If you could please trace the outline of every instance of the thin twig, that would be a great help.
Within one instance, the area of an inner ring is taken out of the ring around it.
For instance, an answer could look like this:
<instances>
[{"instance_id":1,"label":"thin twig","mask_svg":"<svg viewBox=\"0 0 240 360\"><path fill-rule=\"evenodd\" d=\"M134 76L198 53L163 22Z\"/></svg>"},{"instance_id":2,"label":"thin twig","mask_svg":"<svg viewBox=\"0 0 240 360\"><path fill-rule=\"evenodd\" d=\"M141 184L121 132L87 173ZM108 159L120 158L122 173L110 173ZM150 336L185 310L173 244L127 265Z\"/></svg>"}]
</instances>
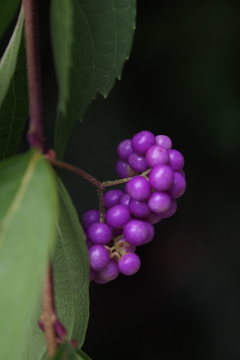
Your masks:
<instances>
[{"instance_id":1,"label":"thin twig","mask_svg":"<svg viewBox=\"0 0 240 360\"><path fill-rule=\"evenodd\" d=\"M42 151L44 147L44 140L42 126L42 109L41 80L40 65L39 42L38 26L37 5L36 0L23 0L23 4L25 16L25 24L26 46L27 59L28 79L29 103L30 121L28 135L28 140L31 147L35 147Z\"/></svg>"},{"instance_id":2,"label":"thin twig","mask_svg":"<svg viewBox=\"0 0 240 360\"><path fill-rule=\"evenodd\" d=\"M100 182L92 176L83 170L76 167L72 165L54 159L48 158L49 162L54 166L60 167L75 173L91 183L99 189L104 190L104 188L101 182Z\"/></svg>"},{"instance_id":3,"label":"thin twig","mask_svg":"<svg viewBox=\"0 0 240 360\"><path fill-rule=\"evenodd\" d=\"M54 327L53 325L55 321L56 323L57 318L55 312L54 302L53 287L52 268L50 264L49 266L44 283L42 299L42 309L41 322L43 323L45 334L48 352L48 354L51 358L55 353L57 348L57 342Z\"/></svg>"}]
</instances>

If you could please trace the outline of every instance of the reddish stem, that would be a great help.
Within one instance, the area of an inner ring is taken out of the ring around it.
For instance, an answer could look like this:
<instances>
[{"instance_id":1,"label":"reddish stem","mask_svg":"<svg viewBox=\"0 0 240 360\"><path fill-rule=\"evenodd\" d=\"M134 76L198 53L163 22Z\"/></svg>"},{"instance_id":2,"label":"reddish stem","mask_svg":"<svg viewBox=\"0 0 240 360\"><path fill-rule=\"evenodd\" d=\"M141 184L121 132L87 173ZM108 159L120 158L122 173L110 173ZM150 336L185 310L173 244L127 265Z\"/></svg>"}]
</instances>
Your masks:
<instances>
[{"instance_id":1,"label":"reddish stem","mask_svg":"<svg viewBox=\"0 0 240 360\"><path fill-rule=\"evenodd\" d=\"M36 0L23 0L23 4L25 16L25 24L26 46L27 59L28 79L29 103L30 121L29 125L28 138L29 143L31 147L35 147L42 151L44 147L44 140L42 126L42 109L41 86L40 61L39 42L38 26L37 5Z\"/></svg>"},{"instance_id":2,"label":"reddish stem","mask_svg":"<svg viewBox=\"0 0 240 360\"><path fill-rule=\"evenodd\" d=\"M61 161L56 160L52 158L47 157L50 163L54 166L60 167L75 173L91 183L99 189L102 190L104 190L104 188L101 182L100 182L92 176L86 172L72 165L65 163Z\"/></svg>"},{"instance_id":3,"label":"reddish stem","mask_svg":"<svg viewBox=\"0 0 240 360\"><path fill-rule=\"evenodd\" d=\"M53 282L53 278L52 269L51 265L49 265L44 283L42 299L42 314L40 319L43 324L44 329L45 333L48 352L48 354L51 358L55 354L57 347L56 334L55 336L54 323L58 320L55 311L54 301Z\"/></svg>"}]
</instances>

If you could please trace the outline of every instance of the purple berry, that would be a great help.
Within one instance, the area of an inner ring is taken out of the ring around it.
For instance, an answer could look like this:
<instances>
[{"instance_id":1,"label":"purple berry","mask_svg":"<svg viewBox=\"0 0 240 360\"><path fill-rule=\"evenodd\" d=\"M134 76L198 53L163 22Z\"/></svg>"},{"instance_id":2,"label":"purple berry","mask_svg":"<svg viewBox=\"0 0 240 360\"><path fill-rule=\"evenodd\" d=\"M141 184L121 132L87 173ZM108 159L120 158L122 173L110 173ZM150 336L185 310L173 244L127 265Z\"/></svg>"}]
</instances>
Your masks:
<instances>
[{"instance_id":1,"label":"purple berry","mask_svg":"<svg viewBox=\"0 0 240 360\"><path fill-rule=\"evenodd\" d=\"M139 201L143 201L148 199L151 194L151 186L148 180L142 176L135 176L127 183L126 188L128 194L134 199Z\"/></svg>"},{"instance_id":2,"label":"purple berry","mask_svg":"<svg viewBox=\"0 0 240 360\"><path fill-rule=\"evenodd\" d=\"M154 212L151 212L148 216L143 219L145 221L150 223L151 224L155 224L161 221L162 219L162 214L158 214Z\"/></svg>"},{"instance_id":3,"label":"purple berry","mask_svg":"<svg viewBox=\"0 0 240 360\"><path fill-rule=\"evenodd\" d=\"M157 135L155 139L156 139L156 143L157 145L161 145L162 146L168 150L172 148L172 142L170 138L168 136L164 135Z\"/></svg>"},{"instance_id":4,"label":"purple berry","mask_svg":"<svg viewBox=\"0 0 240 360\"><path fill-rule=\"evenodd\" d=\"M130 199L131 198L130 195L129 195L125 193L125 194L122 195L119 200L118 203L120 205L128 207Z\"/></svg>"},{"instance_id":5,"label":"purple berry","mask_svg":"<svg viewBox=\"0 0 240 360\"><path fill-rule=\"evenodd\" d=\"M139 257L134 253L127 253L119 260L118 264L118 268L121 273L125 275L132 275L136 273L139 269L141 265L141 263Z\"/></svg>"},{"instance_id":6,"label":"purple berry","mask_svg":"<svg viewBox=\"0 0 240 360\"><path fill-rule=\"evenodd\" d=\"M90 281L92 281L96 275L96 271L91 268L90 271Z\"/></svg>"},{"instance_id":7,"label":"purple berry","mask_svg":"<svg viewBox=\"0 0 240 360\"><path fill-rule=\"evenodd\" d=\"M175 199L181 197L185 191L186 189L186 181L183 175L179 172L174 172L174 179L172 187L169 189L169 193L171 197Z\"/></svg>"},{"instance_id":8,"label":"purple berry","mask_svg":"<svg viewBox=\"0 0 240 360\"><path fill-rule=\"evenodd\" d=\"M109 282L107 281L105 281L98 277L98 273L93 280L95 280L93 281L99 284L105 284Z\"/></svg>"},{"instance_id":9,"label":"purple berry","mask_svg":"<svg viewBox=\"0 0 240 360\"><path fill-rule=\"evenodd\" d=\"M166 211L169 209L171 202L171 198L167 193L163 192L154 192L150 197L148 203L149 208L153 211L157 213L161 213Z\"/></svg>"},{"instance_id":10,"label":"purple berry","mask_svg":"<svg viewBox=\"0 0 240 360\"><path fill-rule=\"evenodd\" d=\"M133 216L143 218L141 217L145 217L150 214L151 211L147 203L148 202L141 202L136 200L132 198L131 198L129 202L129 209Z\"/></svg>"},{"instance_id":11,"label":"purple berry","mask_svg":"<svg viewBox=\"0 0 240 360\"><path fill-rule=\"evenodd\" d=\"M129 156L133 151L130 139L126 139L119 143L118 147L117 148L117 153L119 157L123 160L127 160Z\"/></svg>"},{"instance_id":12,"label":"purple berry","mask_svg":"<svg viewBox=\"0 0 240 360\"><path fill-rule=\"evenodd\" d=\"M182 154L177 150L173 149L170 149L169 152L169 165L171 166L172 170L177 171L181 171L184 166L184 158Z\"/></svg>"},{"instance_id":13,"label":"purple berry","mask_svg":"<svg viewBox=\"0 0 240 360\"><path fill-rule=\"evenodd\" d=\"M116 168L115 168L117 173L121 178L125 178L130 177L135 175L135 173L130 167L128 163L119 158L116 163Z\"/></svg>"},{"instance_id":14,"label":"purple berry","mask_svg":"<svg viewBox=\"0 0 240 360\"><path fill-rule=\"evenodd\" d=\"M157 165L153 168L152 169L149 175L149 181L152 187L157 190L159 191L163 191L167 190L172 186L174 178L174 175L172 170L170 166L162 164L163 165Z\"/></svg>"},{"instance_id":15,"label":"purple berry","mask_svg":"<svg viewBox=\"0 0 240 360\"><path fill-rule=\"evenodd\" d=\"M157 145L153 145L155 146L150 147L147 152L146 155L146 159L148 163L149 167L151 167L151 168L159 164L168 164L169 160L169 153L167 149L162 146Z\"/></svg>"},{"instance_id":16,"label":"purple berry","mask_svg":"<svg viewBox=\"0 0 240 360\"><path fill-rule=\"evenodd\" d=\"M177 204L176 200L172 199L171 202L169 209L166 212L162 213L161 212L161 216L162 218L166 218L170 217L176 212L177 208Z\"/></svg>"},{"instance_id":17,"label":"purple berry","mask_svg":"<svg viewBox=\"0 0 240 360\"><path fill-rule=\"evenodd\" d=\"M107 224L111 227L116 229L121 227L125 225L130 219L131 215L130 212L127 207L120 205L115 205L107 211L105 215L106 221Z\"/></svg>"},{"instance_id":18,"label":"purple berry","mask_svg":"<svg viewBox=\"0 0 240 360\"><path fill-rule=\"evenodd\" d=\"M111 259L105 268L104 268L97 273L97 279L100 279L105 282L108 282L115 279L118 275L119 274L118 265L116 261L117 260Z\"/></svg>"},{"instance_id":19,"label":"purple berry","mask_svg":"<svg viewBox=\"0 0 240 360\"><path fill-rule=\"evenodd\" d=\"M125 240L130 244L135 246L139 246L143 244L146 240L148 236L148 231L146 226L144 222L139 220L130 220L125 226L123 232Z\"/></svg>"},{"instance_id":20,"label":"purple berry","mask_svg":"<svg viewBox=\"0 0 240 360\"><path fill-rule=\"evenodd\" d=\"M88 228L87 232L87 236L90 241L94 244L104 245L108 243L111 239L112 237L112 233L110 228L107 224L103 223L94 223Z\"/></svg>"},{"instance_id":21,"label":"purple berry","mask_svg":"<svg viewBox=\"0 0 240 360\"><path fill-rule=\"evenodd\" d=\"M149 223L148 222L144 222L146 226L148 231L148 235L146 240L144 244L146 244L152 241L154 237L155 233L155 231L153 225L152 225Z\"/></svg>"},{"instance_id":22,"label":"purple berry","mask_svg":"<svg viewBox=\"0 0 240 360\"><path fill-rule=\"evenodd\" d=\"M115 205L117 205L120 198L123 194L124 193L120 190L110 190L104 194L104 205L106 209L108 209Z\"/></svg>"},{"instance_id":23,"label":"purple berry","mask_svg":"<svg viewBox=\"0 0 240 360\"><path fill-rule=\"evenodd\" d=\"M89 255L90 265L93 270L98 271L102 270L103 268L107 266L108 262L110 261L110 257L109 252L104 246L100 245L94 245L87 251L89 251Z\"/></svg>"},{"instance_id":24,"label":"purple berry","mask_svg":"<svg viewBox=\"0 0 240 360\"><path fill-rule=\"evenodd\" d=\"M90 227L89 226L100 221L100 212L97 210L93 209L84 213L83 217L82 218L82 224L84 229L86 230Z\"/></svg>"},{"instance_id":25,"label":"purple berry","mask_svg":"<svg viewBox=\"0 0 240 360\"><path fill-rule=\"evenodd\" d=\"M132 170L133 170L136 172L141 173L149 169L149 166L145 157L145 156L140 155L134 152L129 156L128 161L128 163Z\"/></svg>"},{"instance_id":26,"label":"purple berry","mask_svg":"<svg viewBox=\"0 0 240 360\"><path fill-rule=\"evenodd\" d=\"M132 147L135 152L141 155L144 155L150 147L156 143L155 137L151 132L147 131L141 131L133 136L132 141Z\"/></svg>"}]
</instances>

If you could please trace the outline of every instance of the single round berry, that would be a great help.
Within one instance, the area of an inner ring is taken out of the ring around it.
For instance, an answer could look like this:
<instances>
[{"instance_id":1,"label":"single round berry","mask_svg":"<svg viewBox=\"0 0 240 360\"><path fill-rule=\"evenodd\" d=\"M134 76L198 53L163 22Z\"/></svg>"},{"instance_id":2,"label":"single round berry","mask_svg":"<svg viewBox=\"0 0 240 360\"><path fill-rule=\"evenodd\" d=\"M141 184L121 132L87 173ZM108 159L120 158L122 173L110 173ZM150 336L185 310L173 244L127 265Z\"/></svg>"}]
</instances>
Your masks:
<instances>
[{"instance_id":1,"label":"single round berry","mask_svg":"<svg viewBox=\"0 0 240 360\"><path fill-rule=\"evenodd\" d=\"M94 244L104 245L108 243L111 239L112 237L112 233L110 228L107 224L103 223L94 223L88 228L87 232L87 236L90 241Z\"/></svg>"},{"instance_id":2,"label":"single round berry","mask_svg":"<svg viewBox=\"0 0 240 360\"><path fill-rule=\"evenodd\" d=\"M173 171L170 166L162 164L161 165L157 165L153 168L152 169L149 175L149 181L152 187L157 190L159 191L163 191L167 190L171 187L173 183L174 177Z\"/></svg>"},{"instance_id":3,"label":"single round berry","mask_svg":"<svg viewBox=\"0 0 240 360\"><path fill-rule=\"evenodd\" d=\"M146 159L148 163L149 167L151 167L151 168L159 164L168 164L169 160L169 153L167 149L162 146L156 145L154 145L149 148L146 154Z\"/></svg>"},{"instance_id":4,"label":"single round berry","mask_svg":"<svg viewBox=\"0 0 240 360\"><path fill-rule=\"evenodd\" d=\"M168 150L172 148L172 142L170 138L168 136L164 135L157 135L155 139L156 139L156 143L157 145L161 145L162 146Z\"/></svg>"},{"instance_id":5,"label":"single round berry","mask_svg":"<svg viewBox=\"0 0 240 360\"><path fill-rule=\"evenodd\" d=\"M133 216L143 218L141 217L145 217L150 214L151 211L147 203L148 202L141 202L132 198L131 198L129 202L129 209Z\"/></svg>"},{"instance_id":6,"label":"single round berry","mask_svg":"<svg viewBox=\"0 0 240 360\"><path fill-rule=\"evenodd\" d=\"M146 226L144 222L139 220L130 220L125 226L123 232L125 240L130 244L135 246L139 246L145 243L146 240L148 236L148 231Z\"/></svg>"},{"instance_id":7,"label":"single round berry","mask_svg":"<svg viewBox=\"0 0 240 360\"><path fill-rule=\"evenodd\" d=\"M130 212L127 207L126 207L122 205L115 205L108 210L105 215L106 221L107 224L111 227L116 229L121 227L125 225L130 219L131 215Z\"/></svg>"},{"instance_id":8,"label":"single round berry","mask_svg":"<svg viewBox=\"0 0 240 360\"><path fill-rule=\"evenodd\" d=\"M102 280L108 282L115 279L118 275L119 274L118 265L116 261L117 260L111 259L105 268L104 268L97 273L97 278Z\"/></svg>"},{"instance_id":9,"label":"single round berry","mask_svg":"<svg viewBox=\"0 0 240 360\"><path fill-rule=\"evenodd\" d=\"M131 153L128 159L128 163L132 170L133 170L136 172L141 173L147 170L148 170L149 166L145 157L145 156L137 154L138 153L134 152L132 153Z\"/></svg>"},{"instance_id":10,"label":"single round berry","mask_svg":"<svg viewBox=\"0 0 240 360\"><path fill-rule=\"evenodd\" d=\"M121 257L121 258L118 263L118 268L121 273L125 275L132 275L136 273L139 269L141 265L141 263L139 257L134 253L128 253Z\"/></svg>"},{"instance_id":11,"label":"single round berry","mask_svg":"<svg viewBox=\"0 0 240 360\"><path fill-rule=\"evenodd\" d=\"M132 141L132 147L135 152L141 155L145 154L150 147L156 143L155 137L151 132L147 131L141 131L133 136Z\"/></svg>"},{"instance_id":12,"label":"single round berry","mask_svg":"<svg viewBox=\"0 0 240 360\"><path fill-rule=\"evenodd\" d=\"M169 189L169 193L171 197L175 199L181 197L185 191L186 189L186 181L183 175L179 172L174 172L174 179L172 187Z\"/></svg>"},{"instance_id":13,"label":"single round berry","mask_svg":"<svg viewBox=\"0 0 240 360\"><path fill-rule=\"evenodd\" d=\"M130 199L131 198L129 194L125 193L120 197L120 198L118 202L119 205L122 205L128 207Z\"/></svg>"},{"instance_id":14,"label":"single round berry","mask_svg":"<svg viewBox=\"0 0 240 360\"><path fill-rule=\"evenodd\" d=\"M130 177L135 175L134 171L131 168L128 163L119 158L116 163L116 168L115 168L117 173L121 178L125 178Z\"/></svg>"},{"instance_id":15,"label":"single round berry","mask_svg":"<svg viewBox=\"0 0 240 360\"><path fill-rule=\"evenodd\" d=\"M146 244L152 241L155 235L155 231L153 225L147 222L144 222L147 228L148 232L148 234L147 239L146 239L144 244Z\"/></svg>"},{"instance_id":16,"label":"single round berry","mask_svg":"<svg viewBox=\"0 0 240 360\"><path fill-rule=\"evenodd\" d=\"M119 143L118 147L117 148L117 153L119 157L123 160L127 160L129 156L133 151L130 139L126 139Z\"/></svg>"},{"instance_id":17,"label":"single round berry","mask_svg":"<svg viewBox=\"0 0 240 360\"><path fill-rule=\"evenodd\" d=\"M94 245L88 250L89 254L90 265L93 270L97 271L101 270L105 267L106 267L109 261L110 261L110 257L109 252L104 246L100 245Z\"/></svg>"},{"instance_id":18,"label":"single round berry","mask_svg":"<svg viewBox=\"0 0 240 360\"><path fill-rule=\"evenodd\" d=\"M177 150L173 149L170 149L169 152L169 164L174 171L181 171L183 169L184 165L184 158L182 154Z\"/></svg>"},{"instance_id":19,"label":"single round berry","mask_svg":"<svg viewBox=\"0 0 240 360\"><path fill-rule=\"evenodd\" d=\"M169 209L163 213L161 213L161 217L163 218L167 218L170 217L176 212L177 208L177 204L176 200L172 199L171 202Z\"/></svg>"},{"instance_id":20,"label":"single round berry","mask_svg":"<svg viewBox=\"0 0 240 360\"><path fill-rule=\"evenodd\" d=\"M157 213L161 213L166 211L169 209L171 202L171 198L167 193L163 192L159 192L155 191L150 197L148 203L149 208L153 211Z\"/></svg>"},{"instance_id":21,"label":"single round berry","mask_svg":"<svg viewBox=\"0 0 240 360\"><path fill-rule=\"evenodd\" d=\"M116 190L111 190L105 193L104 196L104 205L106 209L108 209L115 205L117 205L120 198L123 194L124 193L120 190Z\"/></svg>"},{"instance_id":22,"label":"single round berry","mask_svg":"<svg viewBox=\"0 0 240 360\"><path fill-rule=\"evenodd\" d=\"M151 186L148 180L142 176L136 176L129 180L129 181L126 186L127 193L134 199L140 201L144 201L148 199L151 194Z\"/></svg>"},{"instance_id":23,"label":"single round berry","mask_svg":"<svg viewBox=\"0 0 240 360\"><path fill-rule=\"evenodd\" d=\"M90 227L89 226L100 221L100 214L99 210L92 209L84 213L83 217L82 218L82 224L84 229L86 230Z\"/></svg>"}]
</instances>

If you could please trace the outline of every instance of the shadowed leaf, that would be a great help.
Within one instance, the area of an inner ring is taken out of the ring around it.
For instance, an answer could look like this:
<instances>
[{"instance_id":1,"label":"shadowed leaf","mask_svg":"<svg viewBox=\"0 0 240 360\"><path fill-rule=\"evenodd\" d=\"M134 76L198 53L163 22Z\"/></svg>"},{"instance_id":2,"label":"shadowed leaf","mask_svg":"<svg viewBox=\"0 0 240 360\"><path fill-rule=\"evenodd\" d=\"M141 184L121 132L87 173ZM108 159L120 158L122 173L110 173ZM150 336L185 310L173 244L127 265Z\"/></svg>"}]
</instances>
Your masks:
<instances>
[{"instance_id":1,"label":"shadowed leaf","mask_svg":"<svg viewBox=\"0 0 240 360\"><path fill-rule=\"evenodd\" d=\"M66 143L76 122L81 119L91 101L99 93L106 97L113 86L116 79L121 77L122 68L129 55L132 43L135 24L135 0L107 0L101 1L72 0L68 3L72 10L65 12L69 16L69 20L63 20L66 24L73 18L72 36L70 31L65 32L64 42L57 46L60 41L57 34L61 32L61 19L66 15L59 12L64 10L56 0L53 4L52 9L52 37L54 41L54 55L60 89L59 92L59 98L57 120L55 132L55 147L59 158L63 158ZM69 72L68 76L60 77L58 69L65 67ZM54 11L59 14L58 21L54 15Z\"/></svg>"}]
</instances>

